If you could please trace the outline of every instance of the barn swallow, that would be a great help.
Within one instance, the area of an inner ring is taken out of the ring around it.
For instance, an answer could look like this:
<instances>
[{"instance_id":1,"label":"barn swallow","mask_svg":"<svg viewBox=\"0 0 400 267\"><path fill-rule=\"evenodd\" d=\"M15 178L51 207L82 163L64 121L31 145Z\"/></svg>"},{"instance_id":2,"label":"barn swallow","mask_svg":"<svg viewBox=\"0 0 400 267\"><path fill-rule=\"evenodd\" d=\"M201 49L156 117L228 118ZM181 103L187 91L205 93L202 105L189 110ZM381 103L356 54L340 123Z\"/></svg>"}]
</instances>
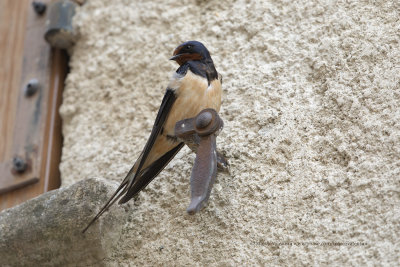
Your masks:
<instances>
[{"instance_id":1,"label":"barn swallow","mask_svg":"<svg viewBox=\"0 0 400 267\"><path fill-rule=\"evenodd\" d=\"M84 232L109 208L119 199L119 204L125 203L134 197L143 189L159 174L179 151L183 147L184 143L178 140L174 131L175 125L178 121L196 116L201 111L207 108L211 108L219 112L221 104L221 96L222 92L221 85L222 78L217 72L212 59L208 50L201 42L195 41L189 41L180 45L174 50L173 55L170 59L175 61L179 64L179 68L174 72L167 88L157 115L149 138L142 152L136 162L130 170L117 190L83 231Z\"/></svg>"}]
</instances>

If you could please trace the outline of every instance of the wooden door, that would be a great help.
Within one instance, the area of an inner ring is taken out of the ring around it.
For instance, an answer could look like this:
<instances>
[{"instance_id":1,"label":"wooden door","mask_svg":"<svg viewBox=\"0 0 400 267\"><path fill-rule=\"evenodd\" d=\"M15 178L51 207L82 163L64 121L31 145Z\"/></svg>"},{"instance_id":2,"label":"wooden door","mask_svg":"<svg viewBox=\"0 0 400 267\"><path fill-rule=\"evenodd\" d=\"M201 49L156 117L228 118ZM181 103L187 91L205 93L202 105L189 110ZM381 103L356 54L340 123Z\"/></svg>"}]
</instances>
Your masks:
<instances>
[{"instance_id":1,"label":"wooden door","mask_svg":"<svg viewBox=\"0 0 400 267\"><path fill-rule=\"evenodd\" d=\"M45 192L59 187L60 183L58 165L59 165L62 139L61 134L61 123L58 111L61 100L61 94L67 68L67 57L64 51L52 48L44 40L46 13L40 15L33 9L32 0L0 0L0 7L0 210L16 205Z\"/></svg>"}]
</instances>

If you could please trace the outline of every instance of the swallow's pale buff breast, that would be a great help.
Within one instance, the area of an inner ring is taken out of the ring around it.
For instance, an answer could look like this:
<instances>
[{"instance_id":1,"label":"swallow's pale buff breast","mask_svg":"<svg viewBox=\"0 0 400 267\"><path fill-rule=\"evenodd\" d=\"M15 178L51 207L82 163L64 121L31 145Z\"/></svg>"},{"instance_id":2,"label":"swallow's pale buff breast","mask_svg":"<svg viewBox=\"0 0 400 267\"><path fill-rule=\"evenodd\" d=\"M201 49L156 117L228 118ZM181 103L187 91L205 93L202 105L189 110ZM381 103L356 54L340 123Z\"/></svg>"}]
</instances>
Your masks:
<instances>
[{"instance_id":1,"label":"swallow's pale buff breast","mask_svg":"<svg viewBox=\"0 0 400 267\"><path fill-rule=\"evenodd\" d=\"M147 159L144 168L177 145L177 143L170 140L165 136L174 136L174 130L176 122L188 118L195 117L201 110L208 108L212 108L219 112L221 104L221 97L222 91L220 82L218 79L212 80L209 86L206 78L193 74L189 69L184 76L176 73L174 74L168 87L174 90L177 96L177 98L165 123L163 135L160 135L157 139L153 147L152 152Z\"/></svg>"}]
</instances>

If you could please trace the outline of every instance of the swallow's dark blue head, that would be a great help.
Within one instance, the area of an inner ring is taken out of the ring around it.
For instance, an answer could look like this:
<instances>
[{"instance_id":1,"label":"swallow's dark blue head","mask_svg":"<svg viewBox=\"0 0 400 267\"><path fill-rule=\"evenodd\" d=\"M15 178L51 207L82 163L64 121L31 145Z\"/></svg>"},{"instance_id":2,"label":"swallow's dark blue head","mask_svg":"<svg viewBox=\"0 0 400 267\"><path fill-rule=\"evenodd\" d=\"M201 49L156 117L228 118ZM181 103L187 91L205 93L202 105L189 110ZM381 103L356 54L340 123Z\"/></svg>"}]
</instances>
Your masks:
<instances>
[{"instance_id":1,"label":"swallow's dark blue head","mask_svg":"<svg viewBox=\"0 0 400 267\"><path fill-rule=\"evenodd\" d=\"M200 42L196 41L188 41L178 46L174 51L173 56L170 60L175 60L180 66L188 61L205 60L211 60L210 54L206 47Z\"/></svg>"}]
</instances>

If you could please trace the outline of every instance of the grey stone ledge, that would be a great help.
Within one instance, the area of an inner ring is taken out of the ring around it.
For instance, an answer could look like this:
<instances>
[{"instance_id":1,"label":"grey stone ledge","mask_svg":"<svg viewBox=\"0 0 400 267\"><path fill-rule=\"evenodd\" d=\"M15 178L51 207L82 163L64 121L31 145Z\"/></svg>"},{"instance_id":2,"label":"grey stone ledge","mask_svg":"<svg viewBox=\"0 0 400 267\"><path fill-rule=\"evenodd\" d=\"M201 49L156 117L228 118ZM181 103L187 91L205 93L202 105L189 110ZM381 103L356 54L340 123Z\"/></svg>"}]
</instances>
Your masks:
<instances>
[{"instance_id":1,"label":"grey stone ledge","mask_svg":"<svg viewBox=\"0 0 400 267\"><path fill-rule=\"evenodd\" d=\"M117 185L104 179L93 178L80 181L68 187L51 191L28 201L18 206L0 212L0 266L85 266L92 265L101 266L103 259L111 254L112 250L119 238L123 224L127 217L127 213L121 206L116 205L94 224L86 233L82 235L82 230L116 189Z\"/></svg>"}]
</instances>

